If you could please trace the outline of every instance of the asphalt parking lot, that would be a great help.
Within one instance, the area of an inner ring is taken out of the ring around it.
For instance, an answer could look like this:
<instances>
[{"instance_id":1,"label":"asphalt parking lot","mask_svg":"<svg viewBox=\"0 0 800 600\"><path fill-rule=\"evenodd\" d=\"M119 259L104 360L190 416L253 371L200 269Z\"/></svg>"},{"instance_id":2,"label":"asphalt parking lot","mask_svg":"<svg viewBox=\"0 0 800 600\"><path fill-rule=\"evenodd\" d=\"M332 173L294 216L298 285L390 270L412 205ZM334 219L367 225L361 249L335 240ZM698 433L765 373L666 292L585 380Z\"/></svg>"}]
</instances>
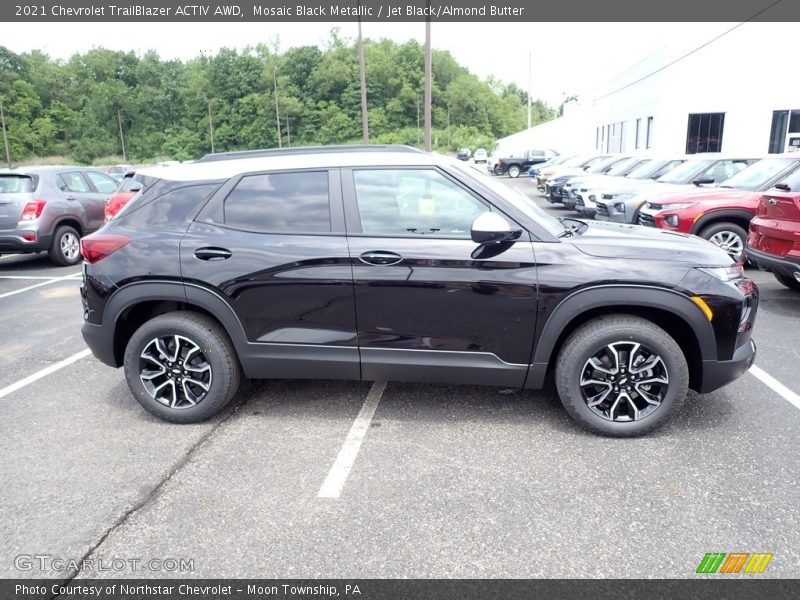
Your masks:
<instances>
[{"instance_id":1,"label":"asphalt parking lot","mask_svg":"<svg viewBox=\"0 0 800 600\"><path fill-rule=\"evenodd\" d=\"M800 392L800 295L780 286L770 274L750 271L763 293L755 332L760 372L774 378L773 387L751 373L723 389L705 396L692 395L672 423L648 437L630 440L606 439L584 432L570 421L552 389L536 392L464 386L358 382L260 381L247 386L226 413L203 425L179 426L160 422L141 409L129 393L122 374L88 357L80 333L79 268L53 268L44 256L13 256L0 259L0 577L73 577L76 572L54 566L28 568L15 557L43 555L57 559L192 560L191 570L166 572L128 563L123 570L83 571L79 577L457 577L691 577L706 552L771 552L775 556L762 577L800 577L800 460L797 449L800 408L792 403ZM545 204L525 177L507 182Z\"/></svg>"}]
</instances>

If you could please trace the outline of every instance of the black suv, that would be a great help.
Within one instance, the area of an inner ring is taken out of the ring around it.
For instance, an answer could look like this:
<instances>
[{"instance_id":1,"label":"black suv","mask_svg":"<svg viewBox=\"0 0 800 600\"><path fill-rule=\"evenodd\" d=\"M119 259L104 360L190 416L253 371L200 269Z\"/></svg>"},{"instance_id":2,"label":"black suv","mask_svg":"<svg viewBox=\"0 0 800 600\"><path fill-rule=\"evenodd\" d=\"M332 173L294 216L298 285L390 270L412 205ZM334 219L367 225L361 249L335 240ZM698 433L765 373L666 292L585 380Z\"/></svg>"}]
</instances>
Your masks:
<instances>
[{"instance_id":1,"label":"black suv","mask_svg":"<svg viewBox=\"0 0 800 600\"><path fill-rule=\"evenodd\" d=\"M723 250L699 238L634 226L552 218L523 195L452 160L403 147L365 147L296 149L210 156L194 164L140 170L144 188L101 231L82 240L84 337L96 358L113 367L123 366L130 390L146 409L168 422L199 422L219 412L233 397L242 377L421 381L540 388L551 371L565 408L582 426L604 435L634 436L656 429L678 407L690 388L708 393L743 375L756 355L751 336L759 291Z\"/></svg>"}]
</instances>

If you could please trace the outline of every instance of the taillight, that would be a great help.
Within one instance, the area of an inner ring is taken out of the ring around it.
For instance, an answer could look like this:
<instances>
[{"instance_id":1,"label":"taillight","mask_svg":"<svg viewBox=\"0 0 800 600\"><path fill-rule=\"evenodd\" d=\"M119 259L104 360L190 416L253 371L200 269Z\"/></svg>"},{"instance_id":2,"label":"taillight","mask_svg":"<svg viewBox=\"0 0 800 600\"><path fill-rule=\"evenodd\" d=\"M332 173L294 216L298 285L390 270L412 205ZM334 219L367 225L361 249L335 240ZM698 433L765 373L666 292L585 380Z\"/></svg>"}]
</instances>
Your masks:
<instances>
[{"instance_id":1,"label":"taillight","mask_svg":"<svg viewBox=\"0 0 800 600\"><path fill-rule=\"evenodd\" d=\"M43 199L38 199L27 203L22 211L21 221L29 221L37 219L41 216L42 213L47 201Z\"/></svg>"},{"instance_id":2,"label":"taillight","mask_svg":"<svg viewBox=\"0 0 800 600\"><path fill-rule=\"evenodd\" d=\"M81 239L81 252L85 260L93 264L106 257L123 247L131 241L131 237L127 235L115 234L103 234L98 233L87 236Z\"/></svg>"}]
</instances>

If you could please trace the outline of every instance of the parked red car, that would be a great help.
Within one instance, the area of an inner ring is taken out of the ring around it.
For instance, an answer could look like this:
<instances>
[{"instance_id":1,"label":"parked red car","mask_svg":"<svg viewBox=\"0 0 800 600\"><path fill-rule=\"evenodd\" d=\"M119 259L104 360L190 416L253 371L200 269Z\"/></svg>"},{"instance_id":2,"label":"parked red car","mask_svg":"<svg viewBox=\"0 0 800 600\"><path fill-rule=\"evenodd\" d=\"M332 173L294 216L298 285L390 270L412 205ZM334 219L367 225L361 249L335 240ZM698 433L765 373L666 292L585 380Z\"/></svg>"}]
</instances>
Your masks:
<instances>
[{"instance_id":1,"label":"parked red car","mask_svg":"<svg viewBox=\"0 0 800 600\"><path fill-rule=\"evenodd\" d=\"M698 235L725 249L734 260L743 260L749 224L755 215L763 192L794 173L800 173L800 155L778 155L760 160L721 183L718 187L706 188L700 187L684 191L664 193L654 197L640 210L639 225L653 226L669 230Z\"/></svg>"},{"instance_id":2,"label":"parked red car","mask_svg":"<svg viewBox=\"0 0 800 600\"><path fill-rule=\"evenodd\" d=\"M117 191L105 201L105 222L107 222L122 209L125 204L142 189L142 184L134 178L135 172L129 171L124 176Z\"/></svg>"},{"instance_id":3,"label":"parked red car","mask_svg":"<svg viewBox=\"0 0 800 600\"><path fill-rule=\"evenodd\" d=\"M800 291L800 169L760 197L756 217L752 220L746 250L746 255L749 261L761 268L770 270L781 284L791 289Z\"/></svg>"}]
</instances>

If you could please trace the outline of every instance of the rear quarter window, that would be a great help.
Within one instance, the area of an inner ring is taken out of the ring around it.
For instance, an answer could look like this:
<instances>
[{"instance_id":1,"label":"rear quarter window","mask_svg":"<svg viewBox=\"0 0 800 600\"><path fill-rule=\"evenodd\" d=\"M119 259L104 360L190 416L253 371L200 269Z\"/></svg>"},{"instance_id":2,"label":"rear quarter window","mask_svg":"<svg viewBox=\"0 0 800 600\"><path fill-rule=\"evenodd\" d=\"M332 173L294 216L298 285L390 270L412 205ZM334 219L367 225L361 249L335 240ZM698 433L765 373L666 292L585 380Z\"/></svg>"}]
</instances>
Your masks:
<instances>
[{"instance_id":1,"label":"rear quarter window","mask_svg":"<svg viewBox=\"0 0 800 600\"><path fill-rule=\"evenodd\" d=\"M150 199L140 196L140 202L136 202L136 197L117 216L115 221L121 225L141 228L148 227L161 227L183 224L188 218L190 213L213 194L219 186L215 183L206 183L202 184L185 186L172 189Z\"/></svg>"}]
</instances>

